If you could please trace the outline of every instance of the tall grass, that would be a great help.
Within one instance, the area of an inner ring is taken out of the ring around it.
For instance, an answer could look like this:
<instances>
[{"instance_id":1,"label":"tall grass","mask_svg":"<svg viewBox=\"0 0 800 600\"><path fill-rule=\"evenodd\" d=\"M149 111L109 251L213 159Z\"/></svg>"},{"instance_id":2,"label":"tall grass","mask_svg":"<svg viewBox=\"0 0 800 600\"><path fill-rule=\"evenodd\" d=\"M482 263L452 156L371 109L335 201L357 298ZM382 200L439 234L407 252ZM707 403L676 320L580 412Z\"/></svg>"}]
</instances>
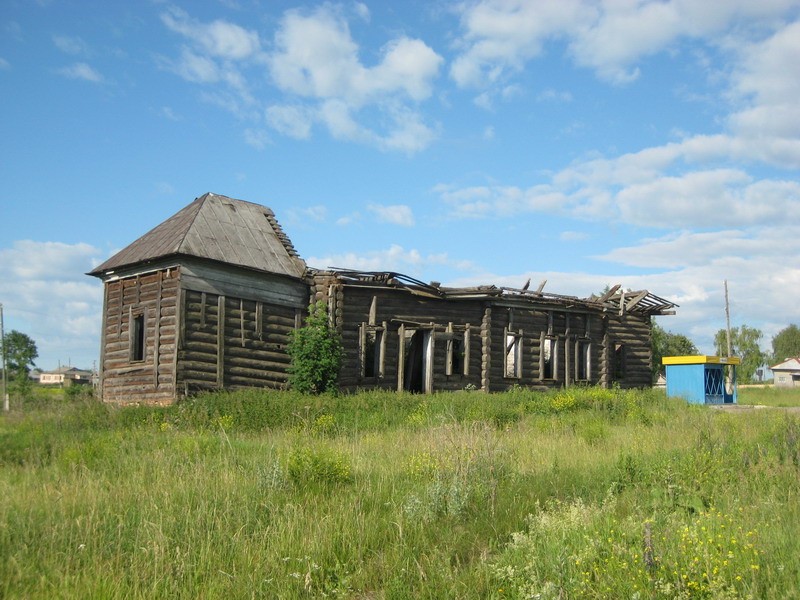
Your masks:
<instances>
[{"instance_id":1,"label":"tall grass","mask_svg":"<svg viewBox=\"0 0 800 600\"><path fill-rule=\"evenodd\" d=\"M425 396L384 393L312 397L270 391L205 395L172 407L110 407L87 399L31 404L0 418L0 598L276 597L281 598L554 598L797 597L800 508L800 423L779 411L748 411L746 417L668 401L659 392L577 389L541 394L520 390L494 395L471 392Z\"/></svg>"}]
</instances>

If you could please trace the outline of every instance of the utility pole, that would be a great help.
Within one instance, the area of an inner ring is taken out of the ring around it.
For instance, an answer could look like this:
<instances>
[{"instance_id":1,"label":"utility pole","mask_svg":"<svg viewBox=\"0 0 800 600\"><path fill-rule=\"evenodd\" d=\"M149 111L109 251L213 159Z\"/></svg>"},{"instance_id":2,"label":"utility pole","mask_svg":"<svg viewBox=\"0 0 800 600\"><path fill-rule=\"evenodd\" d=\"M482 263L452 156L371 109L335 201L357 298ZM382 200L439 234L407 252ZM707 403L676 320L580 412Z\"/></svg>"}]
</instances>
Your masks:
<instances>
[{"instance_id":1,"label":"utility pole","mask_svg":"<svg viewBox=\"0 0 800 600\"><path fill-rule=\"evenodd\" d=\"M730 319L728 292L727 280L724 280L725 303L726 325L727 351L727 355L729 358L732 354L731 338Z\"/></svg>"},{"instance_id":2,"label":"utility pole","mask_svg":"<svg viewBox=\"0 0 800 600\"><path fill-rule=\"evenodd\" d=\"M0 354L2 358L0 366L2 366L2 388L3 410L8 413L9 410L9 397L7 389L6 351L3 321L3 306L0 302Z\"/></svg>"}]
</instances>

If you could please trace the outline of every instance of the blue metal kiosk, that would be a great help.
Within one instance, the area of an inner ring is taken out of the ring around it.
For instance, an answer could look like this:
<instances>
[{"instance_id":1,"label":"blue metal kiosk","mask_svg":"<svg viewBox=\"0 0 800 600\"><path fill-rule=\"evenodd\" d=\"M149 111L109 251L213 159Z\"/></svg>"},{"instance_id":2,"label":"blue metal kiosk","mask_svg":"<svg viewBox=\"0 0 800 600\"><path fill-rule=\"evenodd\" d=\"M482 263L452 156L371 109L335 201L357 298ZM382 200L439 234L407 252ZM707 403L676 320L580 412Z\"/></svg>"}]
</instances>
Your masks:
<instances>
[{"instance_id":1,"label":"blue metal kiosk","mask_svg":"<svg viewBox=\"0 0 800 600\"><path fill-rule=\"evenodd\" d=\"M674 356L662 358L662 362L666 367L666 392L668 397L684 397L689 403L702 404L735 404L737 400L736 365L741 364L741 360L737 357L701 356Z\"/></svg>"}]
</instances>

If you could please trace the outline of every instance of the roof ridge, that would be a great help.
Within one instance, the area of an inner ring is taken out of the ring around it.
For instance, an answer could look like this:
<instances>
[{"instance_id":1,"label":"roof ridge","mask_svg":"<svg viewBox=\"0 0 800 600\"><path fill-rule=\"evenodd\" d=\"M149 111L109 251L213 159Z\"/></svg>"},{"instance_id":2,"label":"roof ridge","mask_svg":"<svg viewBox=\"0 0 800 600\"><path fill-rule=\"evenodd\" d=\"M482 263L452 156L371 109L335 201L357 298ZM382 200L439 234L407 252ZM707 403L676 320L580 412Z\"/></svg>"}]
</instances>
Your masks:
<instances>
[{"instance_id":1,"label":"roof ridge","mask_svg":"<svg viewBox=\"0 0 800 600\"><path fill-rule=\"evenodd\" d=\"M205 203L208 200L209 196L215 196L219 197L219 195L212 192L206 192L206 193L196 198L191 204L198 203L198 207L195 211L193 216L184 229L180 237L180 241L175 246L176 253L181 251L189 233L194 226L195 222L200 214Z\"/></svg>"}]
</instances>

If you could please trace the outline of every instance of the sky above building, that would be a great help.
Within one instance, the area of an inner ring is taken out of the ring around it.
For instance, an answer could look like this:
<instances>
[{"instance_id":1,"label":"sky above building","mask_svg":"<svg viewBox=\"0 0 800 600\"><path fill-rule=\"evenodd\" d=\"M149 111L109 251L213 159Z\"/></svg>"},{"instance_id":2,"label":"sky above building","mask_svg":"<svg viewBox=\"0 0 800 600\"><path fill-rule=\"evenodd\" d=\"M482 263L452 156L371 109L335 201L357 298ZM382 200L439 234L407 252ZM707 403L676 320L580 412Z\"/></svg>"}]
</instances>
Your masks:
<instances>
[{"instance_id":1,"label":"sky above building","mask_svg":"<svg viewBox=\"0 0 800 600\"><path fill-rule=\"evenodd\" d=\"M427 1L306 3L258 0L101 2L5 0L0 8L0 296L7 330L18 329L36 340L42 369L67 364L90 368L99 355L102 284L85 273L207 191L269 206L309 266L395 271L449 285L492 284L516 287L547 280L545 291L586 297L613 284L651 291L680 305L676 316L657 318L665 329L690 336L704 353L713 353L713 335L725 325L724 280L729 285L731 324L759 327L766 350L776 332L800 318L800 2L792 0Z\"/></svg>"}]
</instances>

